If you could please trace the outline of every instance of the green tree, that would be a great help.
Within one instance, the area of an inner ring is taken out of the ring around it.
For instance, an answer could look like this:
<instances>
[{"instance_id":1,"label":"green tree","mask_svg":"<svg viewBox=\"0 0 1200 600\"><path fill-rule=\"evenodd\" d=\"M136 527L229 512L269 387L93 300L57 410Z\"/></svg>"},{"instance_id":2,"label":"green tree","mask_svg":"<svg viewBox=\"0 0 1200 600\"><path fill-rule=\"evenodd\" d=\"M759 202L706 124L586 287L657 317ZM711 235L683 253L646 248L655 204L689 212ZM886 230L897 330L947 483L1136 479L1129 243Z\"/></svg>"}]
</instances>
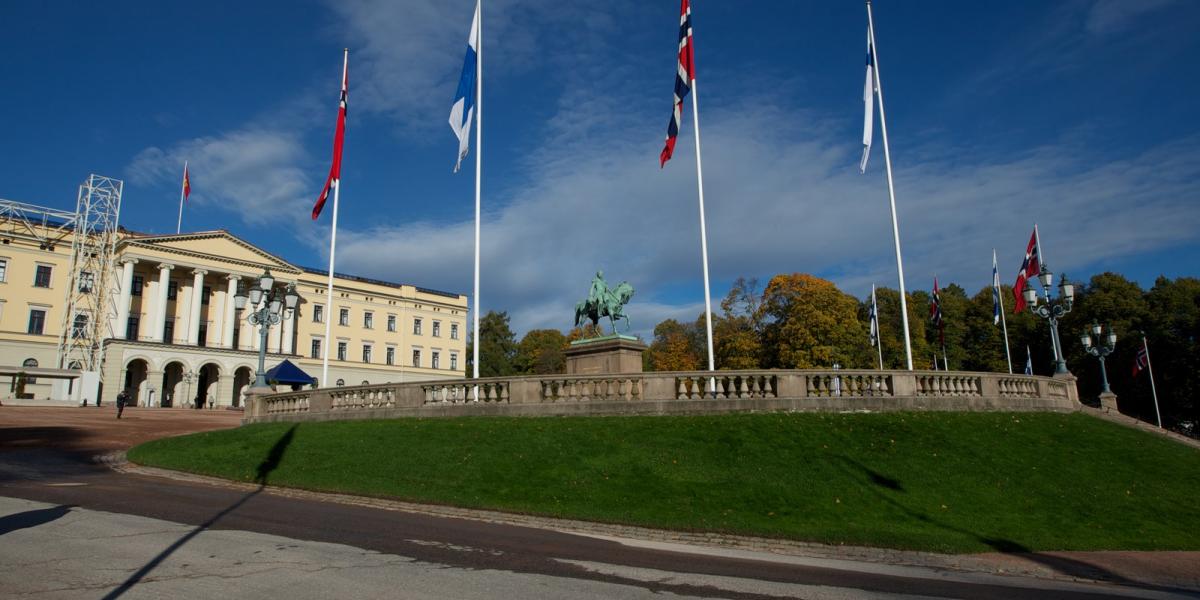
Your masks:
<instances>
[{"instance_id":1,"label":"green tree","mask_svg":"<svg viewBox=\"0 0 1200 600\"><path fill-rule=\"evenodd\" d=\"M900 296L897 290L884 287L875 289L879 313L880 335L884 365L888 369L906 369L905 348L900 306ZM931 367L932 353L925 337L927 319L927 295L923 300L911 293L906 296L913 357L913 365L915 369L927 369ZM864 302L860 312L863 323L869 328L868 317L870 296ZM877 365L877 357L872 357L869 361L871 365Z\"/></svg>"},{"instance_id":2,"label":"green tree","mask_svg":"<svg viewBox=\"0 0 1200 600\"><path fill-rule=\"evenodd\" d=\"M513 375L517 372L513 364L516 353L516 343L515 336L511 329L507 312L488 311L480 320L479 338L480 342L480 362L479 371L480 377L497 377ZM466 350L468 375L473 374L473 344L469 340Z\"/></svg>"},{"instance_id":3,"label":"green tree","mask_svg":"<svg viewBox=\"0 0 1200 600\"><path fill-rule=\"evenodd\" d=\"M562 332L556 329L536 329L528 331L517 346L514 362L514 367L518 373L533 374L559 374L565 372L565 349L568 343L567 338Z\"/></svg>"},{"instance_id":4,"label":"green tree","mask_svg":"<svg viewBox=\"0 0 1200 600\"><path fill-rule=\"evenodd\" d=\"M1150 322L1145 329L1164 426L1187 432L1184 426L1190 424L1192 435L1200 434L1195 428L1200 421L1200 405L1195 401L1200 394L1200 278L1182 277L1173 281L1160 276L1146 296L1150 311ZM1142 373L1122 387L1121 394L1133 397L1139 406L1150 407L1140 412L1152 412L1153 402L1147 373ZM1136 333L1126 337L1129 346L1139 347L1142 339ZM1113 370L1131 373L1131 369L1117 364Z\"/></svg>"},{"instance_id":5,"label":"green tree","mask_svg":"<svg viewBox=\"0 0 1200 600\"><path fill-rule=\"evenodd\" d=\"M777 275L771 279L764 291L758 317L763 324L764 366L782 368L827 368L836 363L848 368L869 368L869 344L866 330L858 318L859 301L837 289L831 282L806 274L795 273L790 275Z\"/></svg>"},{"instance_id":6,"label":"green tree","mask_svg":"<svg viewBox=\"0 0 1200 600\"><path fill-rule=\"evenodd\" d=\"M950 371L963 369L968 355L968 350L965 346L967 339L967 315L968 301L964 288L952 283L940 288L940 295L943 320L945 362L948 362ZM926 332L926 340L932 350L938 357L938 369L944 368L943 358L942 331L931 321L932 295L928 294L925 303L925 320L928 324ZM914 368L918 362L914 357Z\"/></svg>"}]
</instances>

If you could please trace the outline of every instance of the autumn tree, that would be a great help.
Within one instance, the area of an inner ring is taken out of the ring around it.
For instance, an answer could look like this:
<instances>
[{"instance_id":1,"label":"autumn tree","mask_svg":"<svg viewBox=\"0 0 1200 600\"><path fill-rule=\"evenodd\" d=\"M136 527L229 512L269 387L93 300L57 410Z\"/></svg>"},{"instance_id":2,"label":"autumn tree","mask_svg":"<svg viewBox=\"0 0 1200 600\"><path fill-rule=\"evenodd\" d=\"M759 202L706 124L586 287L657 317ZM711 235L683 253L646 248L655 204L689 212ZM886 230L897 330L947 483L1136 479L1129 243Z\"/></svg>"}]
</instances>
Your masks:
<instances>
[{"instance_id":1,"label":"autumn tree","mask_svg":"<svg viewBox=\"0 0 1200 600\"><path fill-rule=\"evenodd\" d=\"M900 293L894 289L881 287L876 289L876 298L878 306L880 337L884 364L886 369L906 369L906 355L903 326L900 307ZM927 318L925 305L921 303L917 297L909 292L906 299L914 368L919 369L929 368L932 360L930 348L925 338ZM859 312L865 327L869 327L868 315L870 298L868 295ZM872 357L868 363L877 366L877 357Z\"/></svg>"},{"instance_id":2,"label":"autumn tree","mask_svg":"<svg viewBox=\"0 0 1200 600\"><path fill-rule=\"evenodd\" d=\"M705 362L700 351L696 347L696 325L680 323L672 318L658 324L654 330L654 339L645 354L646 358L644 363L651 371L685 371L698 370Z\"/></svg>"},{"instance_id":3,"label":"autumn tree","mask_svg":"<svg viewBox=\"0 0 1200 600\"><path fill-rule=\"evenodd\" d=\"M831 282L806 274L795 273L790 275L778 275L772 278L763 293L762 301L758 311L763 327L764 366L783 368L827 368L836 363L848 368L868 368L870 354L866 330L857 317L858 301L837 289Z\"/></svg>"},{"instance_id":4,"label":"autumn tree","mask_svg":"<svg viewBox=\"0 0 1200 600\"><path fill-rule=\"evenodd\" d=\"M759 306L761 302L755 279L738 278L721 304L722 315L714 317L713 329L715 362L718 369L752 369L759 368L762 351Z\"/></svg>"}]
</instances>

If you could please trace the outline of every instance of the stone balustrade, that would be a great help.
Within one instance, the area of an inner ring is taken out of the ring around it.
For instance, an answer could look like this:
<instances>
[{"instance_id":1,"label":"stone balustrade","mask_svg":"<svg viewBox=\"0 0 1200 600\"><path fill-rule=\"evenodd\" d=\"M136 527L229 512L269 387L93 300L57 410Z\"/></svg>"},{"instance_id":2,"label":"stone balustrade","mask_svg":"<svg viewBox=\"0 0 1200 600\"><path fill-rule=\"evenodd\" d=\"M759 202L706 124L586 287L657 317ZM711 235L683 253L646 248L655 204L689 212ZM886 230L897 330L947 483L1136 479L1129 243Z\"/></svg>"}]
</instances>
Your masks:
<instances>
[{"instance_id":1,"label":"stone balustrade","mask_svg":"<svg viewBox=\"0 0 1200 600\"><path fill-rule=\"evenodd\" d=\"M1002 410L1072 411L1080 408L1074 377L1061 378L974 372L842 370L759 370L668 372L584 376L576 375L548 375L468 380L391 383L267 394L252 399L244 422L485 415L537 416L542 415L696 414L727 412L767 411Z\"/></svg>"}]
</instances>

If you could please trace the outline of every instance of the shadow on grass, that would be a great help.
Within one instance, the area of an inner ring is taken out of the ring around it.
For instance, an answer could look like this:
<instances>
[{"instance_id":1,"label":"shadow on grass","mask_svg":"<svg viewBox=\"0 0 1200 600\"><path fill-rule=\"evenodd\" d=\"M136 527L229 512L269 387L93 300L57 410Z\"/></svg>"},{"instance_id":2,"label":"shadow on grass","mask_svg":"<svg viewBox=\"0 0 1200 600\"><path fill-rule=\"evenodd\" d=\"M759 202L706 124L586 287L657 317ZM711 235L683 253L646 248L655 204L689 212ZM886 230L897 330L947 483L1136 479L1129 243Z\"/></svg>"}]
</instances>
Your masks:
<instances>
[{"instance_id":1,"label":"shadow on grass","mask_svg":"<svg viewBox=\"0 0 1200 600\"><path fill-rule=\"evenodd\" d=\"M296 425L293 425L272 447L262 462L257 466L255 482L259 484L257 489L247 494L216 514L169 546L133 574L118 587L104 597L105 600L115 599L123 595L172 554L197 535L210 528L224 517L236 510L265 489L269 476L279 465L294 436Z\"/></svg>"},{"instance_id":2,"label":"shadow on grass","mask_svg":"<svg viewBox=\"0 0 1200 600\"><path fill-rule=\"evenodd\" d=\"M16 530L36 527L58 519L70 512L74 505L61 505L48 508L32 510L0 517L0 536Z\"/></svg>"},{"instance_id":3,"label":"shadow on grass","mask_svg":"<svg viewBox=\"0 0 1200 600\"><path fill-rule=\"evenodd\" d=\"M905 493L903 485L897 480L877 472L851 458L844 456L834 457L865 477L871 485L867 487L876 497L912 518L939 528L972 538L1000 553L1016 555L1041 565L1063 575L1104 581L1148 589L1171 591L1178 591L1177 588L1149 585L1126 578L1102 567L1079 560L1034 551L1019 543L1008 539L989 537L943 522L923 512L907 507L891 495L884 493L879 487L896 492Z\"/></svg>"}]
</instances>

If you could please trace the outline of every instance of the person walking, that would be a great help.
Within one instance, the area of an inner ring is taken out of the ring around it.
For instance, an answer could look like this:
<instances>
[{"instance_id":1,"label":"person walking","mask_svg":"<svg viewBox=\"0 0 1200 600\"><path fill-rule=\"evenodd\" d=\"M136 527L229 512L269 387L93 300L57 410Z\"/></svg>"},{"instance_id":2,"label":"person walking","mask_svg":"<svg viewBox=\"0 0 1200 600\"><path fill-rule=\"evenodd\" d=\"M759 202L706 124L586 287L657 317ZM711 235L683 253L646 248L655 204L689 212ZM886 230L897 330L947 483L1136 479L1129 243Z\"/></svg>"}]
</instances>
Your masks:
<instances>
[{"instance_id":1,"label":"person walking","mask_svg":"<svg viewBox=\"0 0 1200 600\"><path fill-rule=\"evenodd\" d=\"M129 399L129 395L127 390L123 390L119 392L116 398L117 414L117 418L120 419L122 415L125 406Z\"/></svg>"}]
</instances>

